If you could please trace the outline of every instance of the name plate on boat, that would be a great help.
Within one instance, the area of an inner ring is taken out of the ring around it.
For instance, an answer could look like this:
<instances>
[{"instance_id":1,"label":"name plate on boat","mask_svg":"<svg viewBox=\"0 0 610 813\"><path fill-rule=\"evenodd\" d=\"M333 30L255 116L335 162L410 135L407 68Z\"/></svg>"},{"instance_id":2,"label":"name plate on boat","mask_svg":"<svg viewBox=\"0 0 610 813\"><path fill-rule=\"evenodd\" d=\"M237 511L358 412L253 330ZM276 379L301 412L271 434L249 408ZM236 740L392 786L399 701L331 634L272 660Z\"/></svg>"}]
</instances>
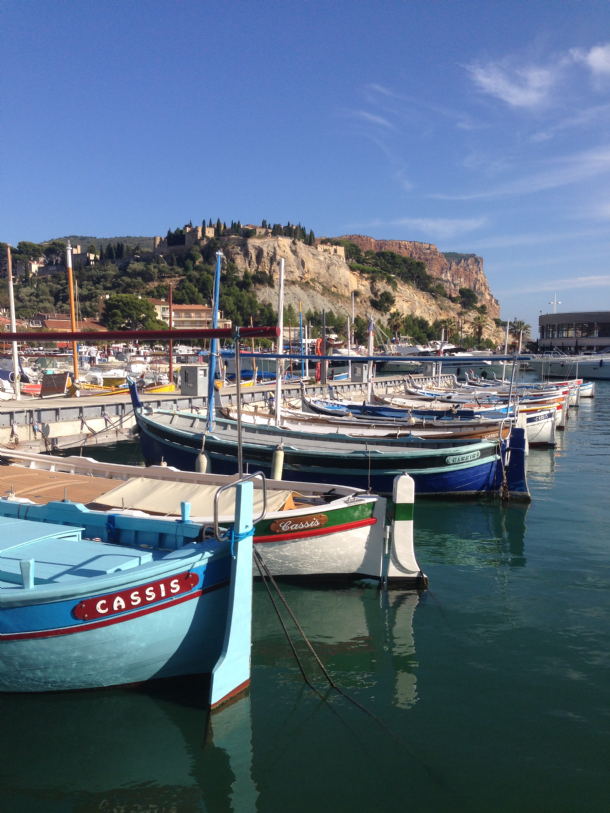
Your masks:
<instances>
[{"instance_id":1,"label":"name plate on boat","mask_svg":"<svg viewBox=\"0 0 610 813\"><path fill-rule=\"evenodd\" d=\"M79 603L74 609L74 615L80 620L91 620L111 616L132 610L139 609L191 591L200 581L198 575L193 573L182 573L175 576L110 594L87 599Z\"/></svg>"},{"instance_id":2,"label":"name plate on boat","mask_svg":"<svg viewBox=\"0 0 610 813\"><path fill-rule=\"evenodd\" d=\"M473 452L460 455L450 456L446 458L446 465L452 465L477 460L480 456L480 451Z\"/></svg>"},{"instance_id":3,"label":"name plate on boat","mask_svg":"<svg viewBox=\"0 0 610 813\"><path fill-rule=\"evenodd\" d=\"M301 531L311 530L325 526L328 521L328 517L323 514L317 514L312 516L296 517L274 521L270 526L271 531L279 534L284 533L289 533Z\"/></svg>"}]
</instances>

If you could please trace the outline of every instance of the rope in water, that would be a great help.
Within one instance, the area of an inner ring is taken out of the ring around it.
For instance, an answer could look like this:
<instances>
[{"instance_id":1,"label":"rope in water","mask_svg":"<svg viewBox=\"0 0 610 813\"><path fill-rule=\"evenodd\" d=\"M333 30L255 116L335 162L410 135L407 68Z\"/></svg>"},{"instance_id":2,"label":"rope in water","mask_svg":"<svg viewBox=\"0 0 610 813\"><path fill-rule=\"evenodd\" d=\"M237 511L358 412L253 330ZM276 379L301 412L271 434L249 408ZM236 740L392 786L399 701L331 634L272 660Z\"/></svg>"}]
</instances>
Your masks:
<instances>
[{"instance_id":1,"label":"rope in water","mask_svg":"<svg viewBox=\"0 0 610 813\"><path fill-rule=\"evenodd\" d=\"M318 695L323 696L312 685L306 676L291 639L263 575L261 566L294 623L331 687L353 704L376 721L379 725L395 739L405 746L403 740L390 729L373 713L345 692L335 683L317 654L295 616L258 550L254 546L254 555L257 566L262 576L279 618L286 634L289 639L293 652L305 681Z\"/></svg>"}]
</instances>

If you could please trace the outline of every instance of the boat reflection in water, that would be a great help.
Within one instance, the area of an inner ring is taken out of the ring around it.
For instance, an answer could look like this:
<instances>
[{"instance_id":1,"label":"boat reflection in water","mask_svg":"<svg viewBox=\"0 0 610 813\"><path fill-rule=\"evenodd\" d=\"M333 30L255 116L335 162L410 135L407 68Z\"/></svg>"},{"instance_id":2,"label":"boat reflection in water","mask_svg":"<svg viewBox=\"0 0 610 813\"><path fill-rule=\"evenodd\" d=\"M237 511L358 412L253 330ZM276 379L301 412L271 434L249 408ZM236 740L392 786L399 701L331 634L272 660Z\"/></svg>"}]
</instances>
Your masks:
<instances>
[{"instance_id":1,"label":"boat reflection in water","mask_svg":"<svg viewBox=\"0 0 610 813\"><path fill-rule=\"evenodd\" d=\"M282 589L293 611L324 665L337 685L348 691L360 689L374 690L374 697L406 710L417 702L415 647L413 631L413 616L421 594L414 590L392 590L386 593L373 589L351 588L338 590L306 589L283 584ZM253 667L273 667L277 683L302 683L302 678L262 585L256 585L254 593L253 626ZM296 645L299 653L305 652L303 659L305 671L319 688L323 688L323 679L302 645Z\"/></svg>"},{"instance_id":2,"label":"boat reflection in water","mask_svg":"<svg viewBox=\"0 0 610 813\"><path fill-rule=\"evenodd\" d=\"M415 547L419 560L429 565L434 563L467 566L478 568L490 566L497 567L521 567L526 565L525 550L526 517L529 505L511 502L507 504L497 501L485 503L471 503L429 502L419 501L415 511ZM533 457L531 452L528 461Z\"/></svg>"},{"instance_id":3,"label":"boat reflection in water","mask_svg":"<svg viewBox=\"0 0 610 813\"><path fill-rule=\"evenodd\" d=\"M247 813L256 809L257 791L251 779L251 744L250 697L243 697L212 715L204 707L208 683L199 677L150 683L145 690L105 690L47 695L0 695L0 714L6 739L12 743L5 751L0 770L0 810L34 813L59 810L90 811L152 811L166 813L191 810L236 811Z\"/></svg>"}]
</instances>

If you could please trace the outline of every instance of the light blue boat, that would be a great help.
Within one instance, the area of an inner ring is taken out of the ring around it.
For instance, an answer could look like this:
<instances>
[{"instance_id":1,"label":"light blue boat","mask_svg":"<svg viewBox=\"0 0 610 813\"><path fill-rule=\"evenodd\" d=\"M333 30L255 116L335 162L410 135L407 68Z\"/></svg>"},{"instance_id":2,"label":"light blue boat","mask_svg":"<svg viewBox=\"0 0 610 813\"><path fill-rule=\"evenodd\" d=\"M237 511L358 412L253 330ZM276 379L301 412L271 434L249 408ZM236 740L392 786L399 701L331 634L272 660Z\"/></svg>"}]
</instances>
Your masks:
<instances>
[{"instance_id":1,"label":"light blue boat","mask_svg":"<svg viewBox=\"0 0 610 813\"><path fill-rule=\"evenodd\" d=\"M190 503L182 503L181 519L152 518L135 513L110 514L65 501L41 505L12 497L0 499L0 692L29 692L71 690L137 683L153 679L203 673L211 674L210 705L214 707L243 689L249 683L250 667L252 580L252 481L236 483L236 524L226 539L205 539L202 526L189 520Z\"/></svg>"}]
</instances>

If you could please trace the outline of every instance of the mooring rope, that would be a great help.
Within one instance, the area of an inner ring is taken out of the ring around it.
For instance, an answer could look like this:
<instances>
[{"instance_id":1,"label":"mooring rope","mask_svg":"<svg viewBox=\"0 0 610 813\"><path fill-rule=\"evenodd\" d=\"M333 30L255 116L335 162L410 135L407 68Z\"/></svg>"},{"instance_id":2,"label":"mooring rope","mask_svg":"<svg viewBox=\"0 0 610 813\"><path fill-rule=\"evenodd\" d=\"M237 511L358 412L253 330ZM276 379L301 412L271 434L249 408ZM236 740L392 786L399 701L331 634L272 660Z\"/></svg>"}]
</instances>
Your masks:
<instances>
[{"instance_id":1,"label":"mooring rope","mask_svg":"<svg viewBox=\"0 0 610 813\"><path fill-rule=\"evenodd\" d=\"M382 728L403 745L407 747L403 740L389 728L377 716L364 706L349 695L335 683L317 654L295 616L258 550L254 546L254 555L260 572L261 565L298 630L331 687L353 704L376 721ZM305 675L304 671L291 640L291 645L305 681L313 688L310 682ZM288 635L285 625L272 598L273 602L286 634ZM268 592L272 596L267 585L266 584Z\"/></svg>"}]
</instances>

